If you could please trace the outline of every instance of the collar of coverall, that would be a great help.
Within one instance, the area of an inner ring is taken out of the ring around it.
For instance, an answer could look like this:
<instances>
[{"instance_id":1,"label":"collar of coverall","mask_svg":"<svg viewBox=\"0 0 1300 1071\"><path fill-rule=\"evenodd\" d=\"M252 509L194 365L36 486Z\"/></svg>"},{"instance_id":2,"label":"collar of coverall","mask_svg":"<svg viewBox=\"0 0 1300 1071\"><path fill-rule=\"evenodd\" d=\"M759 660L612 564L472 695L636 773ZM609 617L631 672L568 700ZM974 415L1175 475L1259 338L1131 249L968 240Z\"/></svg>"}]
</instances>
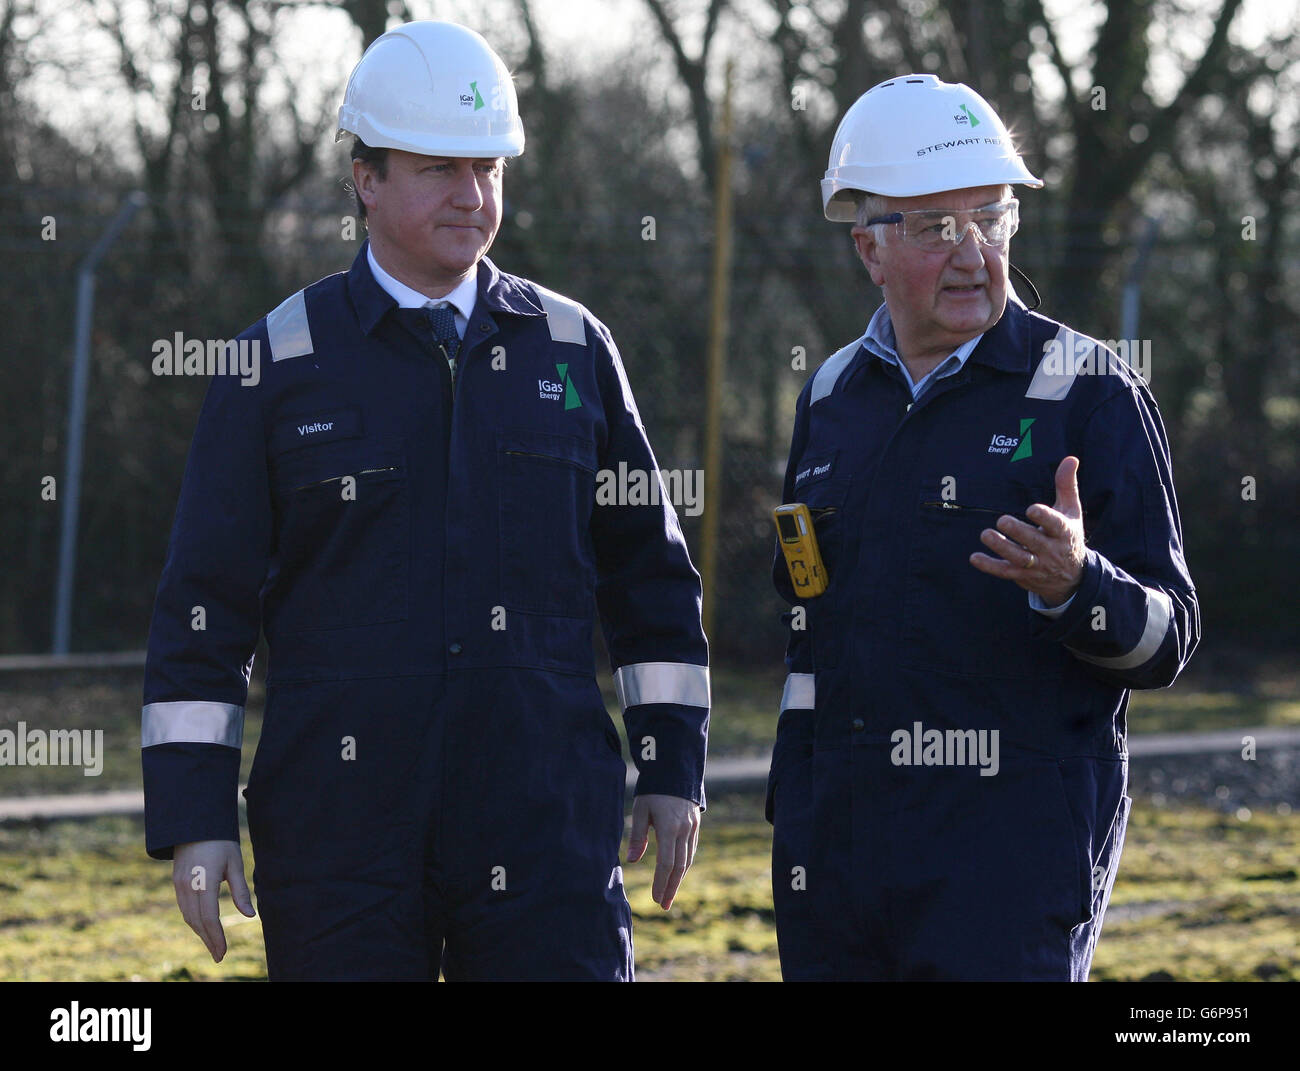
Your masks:
<instances>
[{"instance_id":1,"label":"collar of coverall","mask_svg":"<svg viewBox=\"0 0 1300 1071\"><path fill-rule=\"evenodd\" d=\"M545 316L545 311L521 285L516 277L500 272L488 257L484 256L477 265L477 300L487 311L526 316ZM357 254L347 276L348 290L363 332L368 335L383 316L398 304L376 280L370 268L367 255L368 238Z\"/></svg>"},{"instance_id":2,"label":"collar of coverall","mask_svg":"<svg viewBox=\"0 0 1300 1071\"><path fill-rule=\"evenodd\" d=\"M994 327L986 331L967 362L975 362L1008 372L1027 372L1036 365L1030 350L1031 314L1010 287L1004 313Z\"/></svg>"}]
</instances>

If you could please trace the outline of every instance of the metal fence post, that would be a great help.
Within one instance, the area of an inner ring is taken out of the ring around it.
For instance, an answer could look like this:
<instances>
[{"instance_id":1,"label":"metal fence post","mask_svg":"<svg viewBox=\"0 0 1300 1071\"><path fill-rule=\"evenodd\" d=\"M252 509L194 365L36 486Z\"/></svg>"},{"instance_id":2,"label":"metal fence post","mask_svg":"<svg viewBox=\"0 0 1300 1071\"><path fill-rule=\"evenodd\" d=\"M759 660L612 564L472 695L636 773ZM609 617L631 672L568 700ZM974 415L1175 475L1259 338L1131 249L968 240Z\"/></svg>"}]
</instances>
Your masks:
<instances>
[{"instance_id":1,"label":"metal fence post","mask_svg":"<svg viewBox=\"0 0 1300 1071\"><path fill-rule=\"evenodd\" d=\"M53 654L67 654L69 649L72 602L75 579L76 552L86 400L90 354L90 334L93 316L95 269L111 245L147 200L144 192L134 191L126 197L117 214L78 267L74 351L68 403L67 448L63 480L59 558L53 629Z\"/></svg>"}]
</instances>

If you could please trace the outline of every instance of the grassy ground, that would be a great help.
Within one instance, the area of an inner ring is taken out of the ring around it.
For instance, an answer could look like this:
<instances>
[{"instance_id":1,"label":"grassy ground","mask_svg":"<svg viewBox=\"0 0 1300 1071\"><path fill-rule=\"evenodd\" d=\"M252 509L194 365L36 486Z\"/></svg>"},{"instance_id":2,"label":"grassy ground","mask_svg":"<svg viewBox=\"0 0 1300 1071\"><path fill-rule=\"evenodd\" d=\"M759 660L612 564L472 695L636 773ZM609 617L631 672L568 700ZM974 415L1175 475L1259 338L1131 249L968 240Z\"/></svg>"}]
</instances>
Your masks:
<instances>
[{"instance_id":1,"label":"grassy ground","mask_svg":"<svg viewBox=\"0 0 1300 1071\"><path fill-rule=\"evenodd\" d=\"M1106 921L1094 963L1093 977L1102 980L1300 980L1300 873L1300 825L1294 817L1253 812L1248 821L1203 809L1164 809L1136 806L1112 900L1113 915Z\"/></svg>"},{"instance_id":2,"label":"grassy ground","mask_svg":"<svg viewBox=\"0 0 1300 1071\"><path fill-rule=\"evenodd\" d=\"M1300 955L1294 935L1300 924L1300 821L1256 807L1247 822L1200 807L1157 807L1139 798L1093 975L1098 980L1300 978ZM227 899L223 905L231 951L223 964L213 965L174 909L169 866L146 859L139 820L106 819L0 829L0 979L256 979L265 975L260 926L239 916ZM701 854L673 910L665 915L649 899L650 864L625 868L635 918L638 971L642 979L774 979L779 977L769 882L770 829L761 818L761 802L750 794L712 797ZM102 777L86 778L78 768L0 766L0 796L138 788L140 673L5 674L0 680L0 728L104 729L105 757ZM1134 732L1193 730L1263 725L1300 725L1300 684L1293 670L1261 674L1249 688L1230 690L1211 681L1183 680L1171 690L1135 694L1128 719ZM782 681L781 673L715 672L711 756L770 754ZM245 779L260 729L262 689L255 680L245 731ZM606 703L616 710L612 686L605 676ZM253 871L245 838L246 872Z\"/></svg>"},{"instance_id":3,"label":"grassy ground","mask_svg":"<svg viewBox=\"0 0 1300 1071\"><path fill-rule=\"evenodd\" d=\"M1137 801L1119 877L1094 965L1094 980L1300 980L1300 956L1294 934L1300 926L1300 822L1256 811L1247 822L1202 809L1158 809ZM224 963L215 966L175 910L168 865L144 857L140 821L127 819L0 828L0 980L257 979L266 976L260 925L243 919L222 895L230 951ZM717 798L708 811L700 855L673 909L665 914L651 902L648 889L652 868L646 862L624 869L634 913L638 970L640 979L773 980L779 978L769 876L770 835L755 795L731 795ZM245 839L246 873L252 864Z\"/></svg>"},{"instance_id":4,"label":"grassy ground","mask_svg":"<svg viewBox=\"0 0 1300 1071\"><path fill-rule=\"evenodd\" d=\"M21 719L31 729L102 729L104 733L104 764L102 775L87 778L79 767L0 766L0 797L50 793L89 792L140 787L140 670L0 675L0 729L14 730ZM1249 691L1226 691L1212 684L1181 681L1169 690L1134 693L1129 714L1130 730L1136 733L1202 730L1262 726L1300 726L1300 683L1293 674L1275 672L1261 676ZM782 673L718 669L713 676L714 707L710 727L710 756L770 755L783 681ZM246 780L259 734L265 692L256 679L249 695L244 741L242 777ZM606 672L601 679L606 702L621 733L622 725L611 680Z\"/></svg>"}]
</instances>

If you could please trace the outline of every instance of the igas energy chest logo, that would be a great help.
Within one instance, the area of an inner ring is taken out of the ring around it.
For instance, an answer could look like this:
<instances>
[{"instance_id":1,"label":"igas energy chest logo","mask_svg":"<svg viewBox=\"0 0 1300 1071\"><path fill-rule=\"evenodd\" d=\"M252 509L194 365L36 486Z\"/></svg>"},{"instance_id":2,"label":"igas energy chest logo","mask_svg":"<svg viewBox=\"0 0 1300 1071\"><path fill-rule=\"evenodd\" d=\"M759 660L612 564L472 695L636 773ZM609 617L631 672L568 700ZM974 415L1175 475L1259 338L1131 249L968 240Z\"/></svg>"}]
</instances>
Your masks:
<instances>
[{"instance_id":1,"label":"igas energy chest logo","mask_svg":"<svg viewBox=\"0 0 1300 1071\"><path fill-rule=\"evenodd\" d=\"M557 363L555 367L558 374L558 380L554 381L547 378L538 379L539 398L544 400L557 401L563 399L565 411L582 407L582 402L568 372L569 368L569 363Z\"/></svg>"},{"instance_id":2,"label":"igas energy chest logo","mask_svg":"<svg viewBox=\"0 0 1300 1071\"><path fill-rule=\"evenodd\" d=\"M1032 438L1030 429L1036 418L1020 418L1020 436L1012 436L1001 433L993 433L987 452L991 454L1011 454L1010 463L1032 457Z\"/></svg>"}]
</instances>

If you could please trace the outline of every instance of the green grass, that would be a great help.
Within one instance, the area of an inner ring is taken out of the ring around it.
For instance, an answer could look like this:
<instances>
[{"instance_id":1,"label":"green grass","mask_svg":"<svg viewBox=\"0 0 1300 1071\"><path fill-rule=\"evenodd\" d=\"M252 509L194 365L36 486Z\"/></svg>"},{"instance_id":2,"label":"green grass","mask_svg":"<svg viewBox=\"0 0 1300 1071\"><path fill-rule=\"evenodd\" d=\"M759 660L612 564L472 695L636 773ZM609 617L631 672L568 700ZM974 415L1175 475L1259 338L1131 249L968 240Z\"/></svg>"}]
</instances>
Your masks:
<instances>
[{"instance_id":1,"label":"green grass","mask_svg":"<svg viewBox=\"0 0 1300 1071\"><path fill-rule=\"evenodd\" d=\"M762 817L762 798L750 795L727 795L711 803L706 813L695 863L687 875L672 908L666 913L652 901L650 886L652 870L646 863L654 849L652 845L641 864L624 868L625 884L633 914L633 929L638 979L645 981L693 980L704 981L780 981L771 886L771 828Z\"/></svg>"},{"instance_id":2,"label":"green grass","mask_svg":"<svg viewBox=\"0 0 1300 1071\"><path fill-rule=\"evenodd\" d=\"M1094 961L1093 978L1100 980L1160 979L1167 975L1176 980L1215 981L1270 979L1300 981L1300 862L1300 819L1255 811L1247 821L1204 809L1135 808L1111 905L1142 905L1142 916L1123 920L1118 912L1108 916Z\"/></svg>"},{"instance_id":3,"label":"green grass","mask_svg":"<svg viewBox=\"0 0 1300 1071\"><path fill-rule=\"evenodd\" d=\"M1292 695L1274 695L1267 692L1250 696L1218 691L1198 691L1176 685L1170 689L1132 693L1128 715L1129 730L1131 734L1162 732L1199 731L1253 727L1300 727L1300 701Z\"/></svg>"},{"instance_id":4,"label":"green grass","mask_svg":"<svg viewBox=\"0 0 1300 1071\"><path fill-rule=\"evenodd\" d=\"M1123 921L1117 912L1109 914L1094 964L1093 979L1134 981L1147 978L1246 980L1270 978L1300 981L1300 955L1294 935L1300 924L1300 820L1256 812L1247 822L1199 808L1155 809L1138 801L1111 905L1142 905L1151 913ZM242 920L224 892L222 908L230 950L223 964L214 965L177 912L170 882L170 865L147 859L139 820L119 819L0 828L0 980L253 979L266 976L261 932L257 920ZM720 796L707 811L699 855L671 912L663 912L649 900L653 848L640 864L624 868L633 911L638 970L641 979L771 980L779 977L770 888L770 829L760 816L761 800L749 794ZM251 875L252 861L245 837L245 869Z\"/></svg>"},{"instance_id":5,"label":"green grass","mask_svg":"<svg viewBox=\"0 0 1300 1071\"><path fill-rule=\"evenodd\" d=\"M102 729L104 733L104 769L99 777L85 777L81 768L13 766L0 767L0 796L87 792L140 787L140 670L10 675L0 680L0 729L14 729L20 719L31 729ZM1272 671L1262 674L1249 693L1200 688L1194 681L1181 681L1171 689L1133 693L1129 714L1129 729L1135 733L1205 730L1265 726L1300 726L1300 681L1291 673ZM713 672L714 707L710 723L710 756L768 756L773 742L784 675L779 665L757 671L719 668ZM265 694L259 680L249 689L241 777L246 780L259 735ZM623 730L610 674L603 672L600 681L606 703L621 734Z\"/></svg>"},{"instance_id":6,"label":"green grass","mask_svg":"<svg viewBox=\"0 0 1300 1071\"><path fill-rule=\"evenodd\" d=\"M1138 801L1112 903L1134 909L1135 917L1109 914L1092 973L1102 980L1300 978L1300 960L1294 935L1300 923L1300 821L1258 812L1245 822L1200 808L1155 809ZM260 927L223 901L230 951L223 964L214 965L178 915L170 884L170 865L146 859L139 819L0 828L0 979L99 980L132 979L253 979L266 975ZM638 972L643 979L778 979L769 874L770 832L752 795L714 797L706 815L700 856L671 912L664 913L650 901L651 861L624 868L634 915ZM78 768L0 767L0 796L139 787L139 672L9 678L0 697L0 728L13 728L20 718L31 728L103 728L106 744L103 776L87 779ZM1128 718L1132 731L1151 732L1300 724L1300 688L1294 675L1267 674L1246 694L1180 684L1169 690L1135 693ZM783 677L778 668L762 673L715 670L711 755L769 754ZM261 727L262 689L256 681L248 704L242 776L246 778ZM617 714L612 682L602 677L607 704ZM253 863L245 837L246 874Z\"/></svg>"}]
</instances>

